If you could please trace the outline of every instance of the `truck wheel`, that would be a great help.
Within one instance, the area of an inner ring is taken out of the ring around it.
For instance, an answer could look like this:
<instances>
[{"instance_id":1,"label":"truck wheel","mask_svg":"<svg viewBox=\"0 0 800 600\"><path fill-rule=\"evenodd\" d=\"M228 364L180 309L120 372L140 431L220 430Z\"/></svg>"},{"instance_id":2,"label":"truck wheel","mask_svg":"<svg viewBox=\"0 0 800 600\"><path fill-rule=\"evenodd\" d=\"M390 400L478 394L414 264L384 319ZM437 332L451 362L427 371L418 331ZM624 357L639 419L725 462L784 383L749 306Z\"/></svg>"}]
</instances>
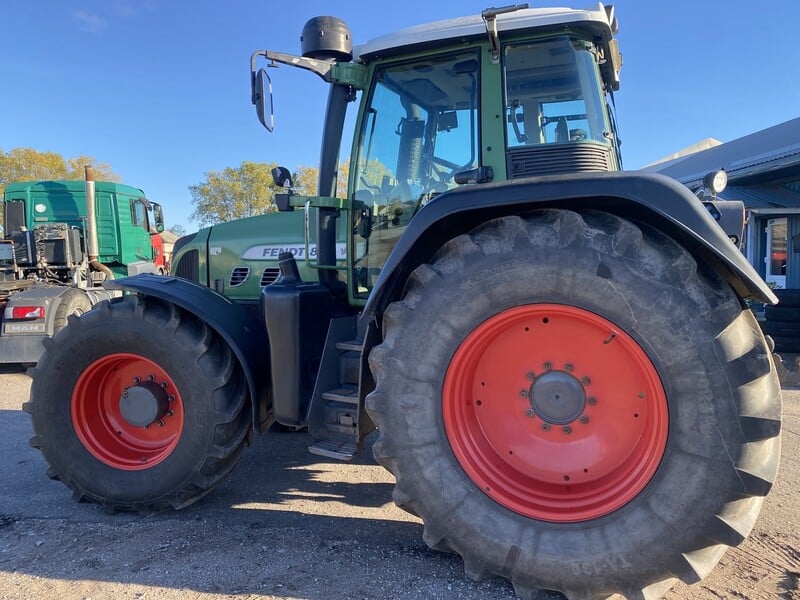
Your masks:
<instances>
[{"instance_id":1,"label":"truck wheel","mask_svg":"<svg viewBox=\"0 0 800 600\"><path fill-rule=\"evenodd\" d=\"M249 400L241 368L226 343L201 321L171 304L149 297L131 296L103 302L80 318L70 318L68 326L46 344L45 352L32 374L31 401L23 407L32 415L34 434L30 444L41 450L49 466L48 473L72 489L76 499L96 502L108 509L150 512L187 506L207 493L233 469L244 452L250 429Z\"/></svg>"},{"instance_id":2,"label":"truck wheel","mask_svg":"<svg viewBox=\"0 0 800 600\"><path fill-rule=\"evenodd\" d=\"M87 295L76 289L68 289L61 295L61 301L57 307L54 319L54 333L57 333L67 325L67 320L70 315L79 316L92 309L92 304Z\"/></svg>"},{"instance_id":3,"label":"truck wheel","mask_svg":"<svg viewBox=\"0 0 800 600\"><path fill-rule=\"evenodd\" d=\"M599 598L618 593L630 597L657 598L677 580L696 583L714 567L727 547L740 543L749 534L776 473L780 444L781 398L776 372L757 322L714 271L699 267L685 250L657 231L600 211L546 210L527 217L498 218L445 244L430 264L420 266L409 279L403 299L390 305L383 316L383 342L369 355L376 386L365 404L379 431L373 455L396 476L394 502L424 520L424 539L432 548L455 551L463 557L466 573L476 579L500 575L510 579L520 597L531 598L551 589L572 598Z\"/></svg>"}]
</instances>

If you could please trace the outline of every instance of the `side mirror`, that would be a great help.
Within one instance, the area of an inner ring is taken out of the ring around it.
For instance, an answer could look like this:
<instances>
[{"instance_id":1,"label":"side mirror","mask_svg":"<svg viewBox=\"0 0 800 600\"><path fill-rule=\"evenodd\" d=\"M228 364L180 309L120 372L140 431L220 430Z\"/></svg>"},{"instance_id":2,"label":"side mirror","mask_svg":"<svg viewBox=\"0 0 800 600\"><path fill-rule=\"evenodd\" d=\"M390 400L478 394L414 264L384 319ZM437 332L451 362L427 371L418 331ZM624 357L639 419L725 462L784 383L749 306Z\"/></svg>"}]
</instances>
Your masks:
<instances>
[{"instance_id":1,"label":"side mirror","mask_svg":"<svg viewBox=\"0 0 800 600\"><path fill-rule=\"evenodd\" d=\"M288 187L289 189L293 188L293 184L291 174L287 168L280 166L271 169L271 174L275 185L280 188Z\"/></svg>"},{"instance_id":2,"label":"side mirror","mask_svg":"<svg viewBox=\"0 0 800 600\"><path fill-rule=\"evenodd\" d=\"M157 233L162 233L164 230L164 225L163 210L160 204L156 203L152 203L153 209L153 213L155 224L155 229Z\"/></svg>"},{"instance_id":3,"label":"side mirror","mask_svg":"<svg viewBox=\"0 0 800 600\"><path fill-rule=\"evenodd\" d=\"M274 116L272 94L271 81L265 69L261 68L255 75L253 94L253 103L255 104L258 118L262 125L271 133L274 129Z\"/></svg>"}]
</instances>

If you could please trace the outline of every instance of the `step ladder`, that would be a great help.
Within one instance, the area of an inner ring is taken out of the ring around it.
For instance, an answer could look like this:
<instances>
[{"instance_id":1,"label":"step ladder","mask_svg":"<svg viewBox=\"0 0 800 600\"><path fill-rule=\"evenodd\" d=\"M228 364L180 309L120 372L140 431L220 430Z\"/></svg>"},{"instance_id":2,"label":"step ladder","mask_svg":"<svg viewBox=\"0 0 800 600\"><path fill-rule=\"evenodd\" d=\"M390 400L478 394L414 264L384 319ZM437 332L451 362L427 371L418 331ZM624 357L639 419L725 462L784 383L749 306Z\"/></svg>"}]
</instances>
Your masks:
<instances>
[{"instance_id":1,"label":"step ladder","mask_svg":"<svg viewBox=\"0 0 800 600\"><path fill-rule=\"evenodd\" d=\"M308 448L311 453L333 459L345 461L351 460L359 449L359 417L361 409L359 402L358 389L363 342L356 340L335 343L335 354L326 351L327 356L323 356L323 363L320 368L320 373L329 372L327 384L321 394L315 389L309 429L315 442Z\"/></svg>"}]
</instances>

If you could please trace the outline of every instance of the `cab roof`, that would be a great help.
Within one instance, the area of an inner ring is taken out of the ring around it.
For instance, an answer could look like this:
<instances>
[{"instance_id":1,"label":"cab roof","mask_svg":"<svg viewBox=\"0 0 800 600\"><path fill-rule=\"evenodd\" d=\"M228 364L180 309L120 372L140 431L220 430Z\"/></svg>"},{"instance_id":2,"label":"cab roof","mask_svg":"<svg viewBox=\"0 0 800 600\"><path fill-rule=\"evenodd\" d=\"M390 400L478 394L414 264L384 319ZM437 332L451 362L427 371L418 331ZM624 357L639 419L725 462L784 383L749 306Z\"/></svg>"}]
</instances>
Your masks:
<instances>
[{"instance_id":1,"label":"cab roof","mask_svg":"<svg viewBox=\"0 0 800 600\"><path fill-rule=\"evenodd\" d=\"M386 56L415 49L461 40L469 40L487 36L485 23L481 15L471 15L414 26L374 38L354 48L354 62L368 62L374 58ZM528 8L497 15L496 19L498 35L502 41L503 33L534 30L556 30L564 26L571 26L577 29L587 29L595 36L599 36L606 46L618 29L612 6L605 7L601 2L596 7L588 9L552 8Z\"/></svg>"}]
</instances>

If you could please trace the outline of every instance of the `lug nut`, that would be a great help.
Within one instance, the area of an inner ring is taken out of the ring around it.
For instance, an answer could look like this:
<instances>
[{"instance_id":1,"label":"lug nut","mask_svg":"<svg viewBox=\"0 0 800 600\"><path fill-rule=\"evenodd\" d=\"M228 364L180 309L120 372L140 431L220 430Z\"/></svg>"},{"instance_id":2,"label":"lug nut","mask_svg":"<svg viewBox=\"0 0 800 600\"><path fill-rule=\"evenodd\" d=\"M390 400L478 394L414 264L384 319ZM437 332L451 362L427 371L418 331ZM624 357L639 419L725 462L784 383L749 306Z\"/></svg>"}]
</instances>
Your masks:
<instances>
[{"instance_id":1,"label":"lug nut","mask_svg":"<svg viewBox=\"0 0 800 600\"><path fill-rule=\"evenodd\" d=\"M533 381L536 377L535 373L532 371L530 371L526 373L526 378L531 381Z\"/></svg>"},{"instance_id":2,"label":"lug nut","mask_svg":"<svg viewBox=\"0 0 800 600\"><path fill-rule=\"evenodd\" d=\"M137 376L133 378L134 385L135 384L139 384L141 382L141 378Z\"/></svg>"},{"instance_id":3,"label":"lug nut","mask_svg":"<svg viewBox=\"0 0 800 600\"><path fill-rule=\"evenodd\" d=\"M581 380L582 385L586 386L590 384L591 383L591 379L590 381L589 377L584 376Z\"/></svg>"},{"instance_id":4,"label":"lug nut","mask_svg":"<svg viewBox=\"0 0 800 600\"><path fill-rule=\"evenodd\" d=\"M151 375L148 375L148 381L152 382L153 380L154 382L155 378L153 374L149 374Z\"/></svg>"},{"instance_id":5,"label":"lug nut","mask_svg":"<svg viewBox=\"0 0 800 600\"><path fill-rule=\"evenodd\" d=\"M526 411L526 415L528 418L532 418L535 416L535 412L531 409L527 409Z\"/></svg>"},{"instance_id":6,"label":"lug nut","mask_svg":"<svg viewBox=\"0 0 800 600\"><path fill-rule=\"evenodd\" d=\"M548 423L542 423L541 428L542 430L546 432L550 430L551 428L550 424Z\"/></svg>"},{"instance_id":7,"label":"lug nut","mask_svg":"<svg viewBox=\"0 0 800 600\"><path fill-rule=\"evenodd\" d=\"M580 417L579 421L583 424L587 424L589 421L589 417L585 415L584 415Z\"/></svg>"},{"instance_id":8,"label":"lug nut","mask_svg":"<svg viewBox=\"0 0 800 600\"><path fill-rule=\"evenodd\" d=\"M548 371L552 369L552 363L548 361L543 363L543 368Z\"/></svg>"},{"instance_id":9,"label":"lug nut","mask_svg":"<svg viewBox=\"0 0 800 600\"><path fill-rule=\"evenodd\" d=\"M566 425L562 427L562 431L566 434L570 434L572 432L572 428L568 425Z\"/></svg>"},{"instance_id":10,"label":"lug nut","mask_svg":"<svg viewBox=\"0 0 800 600\"><path fill-rule=\"evenodd\" d=\"M566 363L564 366L564 370L567 372L572 372L574 368L574 366L570 363Z\"/></svg>"},{"instance_id":11,"label":"lug nut","mask_svg":"<svg viewBox=\"0 0 800 600\"><path fill-rule=\"evenodd\" d=\"M163 420L159 420L157 424L158 426L159 427L163 427L165 424Z\"/></svg>"},{"instance_id":12,"label":"lug nut","mask_svg":"<svg viewBox=\"0 0 800 600\"><path fill-rule=\"evenodd\" d=\"M592 397L591 397L587 399L587 405L588 403L591 407L592 406L596 405L597 401L596 398Z\"/></svg>"},{"instance_id":13,"label":"lug nut","mask_svg":"<svg viewBox=\"0 0 800 600\"><path fill-rule=\"evenodd\" d=\"M528 390L524 389L520 391L520 397L525 398L529 397L528 396Z\"/></svg>"}]
</instances>

